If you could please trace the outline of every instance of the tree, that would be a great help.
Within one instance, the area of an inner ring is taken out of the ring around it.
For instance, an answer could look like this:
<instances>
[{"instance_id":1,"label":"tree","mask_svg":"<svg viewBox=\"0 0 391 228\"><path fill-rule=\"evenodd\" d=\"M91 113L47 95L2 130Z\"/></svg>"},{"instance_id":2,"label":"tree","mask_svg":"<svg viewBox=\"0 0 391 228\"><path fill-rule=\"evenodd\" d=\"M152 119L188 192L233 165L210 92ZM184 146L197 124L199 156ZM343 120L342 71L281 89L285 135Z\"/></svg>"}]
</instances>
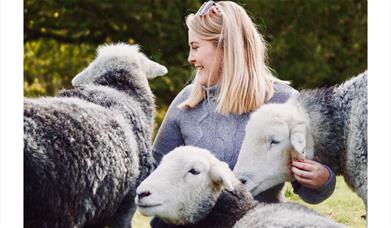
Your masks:
<instances>
[{"instance_id":1,"label":"tree","mask_svg":"<svg viewBox=\"0 0 391 228\"><path fill-rule=\"evenodd\" d=\"M109 42L139 43L143 52L152 59L166 66L169 71L168 75L151 81L151 87L157 98L158 110L158 125L171 101L192 77L192 68L187 62L188 45L187 40L187 30L184 24L184 19L186 15L197 10L203 2L199 0L146 0L142 1L130 0L103 0L97 1L87 0L81 1L73 0L61 1L47 0L43 1L33 0L24 0L24 20L25 61L24 65L25 79L25 96L53 95L63 87L70 87L70 79L87 66L94 57L96 46ZM241 0L240 2L253 18L269 44L269 55L270 65L281 79L291 80L295 88L310 88L339 83L367 68L367 2L362 0L289 0Z\"/></svg>"}]
</instances>

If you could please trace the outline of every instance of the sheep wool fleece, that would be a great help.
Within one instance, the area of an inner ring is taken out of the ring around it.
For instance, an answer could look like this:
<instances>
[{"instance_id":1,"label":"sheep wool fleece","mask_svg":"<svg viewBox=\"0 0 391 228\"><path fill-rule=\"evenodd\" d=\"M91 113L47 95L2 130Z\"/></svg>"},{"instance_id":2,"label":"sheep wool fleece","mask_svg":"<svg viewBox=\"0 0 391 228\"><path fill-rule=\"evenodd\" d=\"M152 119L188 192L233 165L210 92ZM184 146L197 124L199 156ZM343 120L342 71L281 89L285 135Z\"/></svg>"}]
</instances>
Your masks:
<instances>
[{"instance_id":1,"label":"sheep wool fleece","mask_svg":"<svg viewBox=\"0 0 391 228\"><path fill-rule=\"evenodd\" d=\"M163 156L170 151L179 146L186 145L190 145L206 149L210 151L220 160L228 163L231 170L236 163L245 134L245 128L251 113L244 113L240 115L231 114L225 115L216 112L218 85L213 86L204 90L208 96L195 107L190 109L181 109L176 107L188 97L191 91L192 85L187 85L177 96L171 104L157 135L153 147L153 155L158 165ZM335 184L335 175L329 168L330 177L325 186L318 190L312 190L298 184L293 185L295 192L300 195L303 200L311 202L320 202L327 198L333 192ZM265 103L284 103L293 95L298 92L286 84L279 83L274 83L274 96ZM255 197L260 201L269 202L269 198L265 200ZM282 189L282 184L278 189Z\"/></svg>"}]
</instances>

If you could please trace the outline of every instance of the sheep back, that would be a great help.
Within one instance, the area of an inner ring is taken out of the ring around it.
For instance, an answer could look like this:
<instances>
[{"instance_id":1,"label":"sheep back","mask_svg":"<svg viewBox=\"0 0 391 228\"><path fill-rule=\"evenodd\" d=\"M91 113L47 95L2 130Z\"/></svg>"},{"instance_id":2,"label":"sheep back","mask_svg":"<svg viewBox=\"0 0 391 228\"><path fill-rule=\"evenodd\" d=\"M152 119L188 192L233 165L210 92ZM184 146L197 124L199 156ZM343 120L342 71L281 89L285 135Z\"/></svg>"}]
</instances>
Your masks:
<instances>
[{"instance_id":1,"label":"sheep back","mask_svg":"<svg viewBox=\"0 0 391 228\"><path fill-rule=\"evenodd\" d=\"M127 128L130 128L134 134L137 143L140 167L139 165L140 171L139 177L137 180L136 186L152 172L153 166L153 157L151 153L152 129L154 117L154 100L150 93L146 93L143 97L141 92L139 96L134 95L130 96L125 91L121 91L105 86L89 86L85 87L80 87L68 90L62 90L59 94L60 97L76 97L96 104L123 116L123 117L127 123Z\"/></svg>"},{"instance_id":2,"label":"sheep back","mask_svg":"<svg viewBox=\"0 0 391 228\"><path fill-rule=\"evenodd\" d=\"M311 127L311 131L314 138L315 146L314 150L315 160L330 167L336 175L343 175L345 180L349 187L355 191L366 203L367 181L367 71L339 85L330 87L311 90L305 90L300 93L299 99L310 117Z\"/></svg>"},{"instance_id":3,"label":"sheep back","mask_svg":"<svg viewBox=\"0 0 391 228\"><path fill-rule=\"evenodd\" d=\"M340 154L340 161L342 168L342 174L348 186L356 192L363 199L365 204L367 200L367 74L365 71L364 73L348 81L340 86L336 90L336 96L340 97L340 108L346 112L340 112L345 115L341 117L345 120L343 129L344 129L345 148L346 148L344 152Z\"/></svg>"},{"instance_id":4,"label":"sheep back","mask_svg":"<svg viewBox=\"0 0 391 228\"><path fill-rule=\"evenodd\" d=\"M24 186L25 218L26 226L39 227L63 227L82 226L87 220L92 224L103 218L112 216L129 190L135 188L136 179L139 173L136 142L133 132L129 129L127 121L122 116L95 104L74 98L43 98L39 99L25 99L24 105Z\"/></svg>"},{"instance_id":5,"label":"sheep back","mask_svg":"<svg viewBox=\"0 0 391 228\"><path fill-rule=\"evenodd\" d=\"M296 203L282 203L268 204L260 203L259 205L246 213L244 217L239 220L234 226L234 228L253 227L293 227L316 227L320 228L322 227L326 228L339 227L346 227L342 225L337 223L336 223L330 219L322 216L316 212L303 206Z\"/></svg>"}]
</instances>

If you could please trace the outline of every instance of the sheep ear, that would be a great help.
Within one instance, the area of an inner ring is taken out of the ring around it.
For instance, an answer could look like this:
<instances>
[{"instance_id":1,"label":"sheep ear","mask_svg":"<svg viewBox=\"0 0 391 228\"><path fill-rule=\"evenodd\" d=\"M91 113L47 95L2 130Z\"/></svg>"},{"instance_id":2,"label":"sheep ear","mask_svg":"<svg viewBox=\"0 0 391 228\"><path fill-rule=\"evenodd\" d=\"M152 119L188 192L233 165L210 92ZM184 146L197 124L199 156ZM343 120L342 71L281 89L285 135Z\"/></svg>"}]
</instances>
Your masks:
<instances>
[{"instance_id":1,"label":"sheep ear","mask_svg":"<svg viewBox=\"0 0 391 228\"><path fill-rule=\"evenodd\" d=\"M156 77L159 76L165 75L168 71L166 67L147 58L148 57L143 56L142 58L143 58L141 62L142 62L142 67L148 79L151 79Z\"/></svg>"},{"instance_id":2,"label":"sheep ear","mask_svg":"<svg viewBox=\"0 0 391 228\"><path fill-rule=\"evenodd\" d=\"M87 77L89 68L88 67L86 68L75 76L72 80L71 82L72 86L77 87L75 86L79 86L87 83Z\"/></svg>"},{"instance_id":3,"label":"sheep ear","mask_svg":"<svg viewBox=\"0 0 391 228\"><path fill-rule=\"evenodd\" d=\"M304 124L302 123L297 123L299 124L294 124L291 129L290 136L290 141L294 149L298 154L299 159L300 158L304 158L305 157L306 145L306 128Z\"/></svg>"},{"instance_id":4,"label":"sheep ear","mask_svg":"<svg viewBox=\"0 0 391 228\"><path fill-rule=\"evenodd\" d=\"M236 179L234 175L226 163L222 162L219 162L213 165L212 165L210 170L211 178L214 183L221 184L229 191L233 191L234 189L234 183Z\"/></svg>"},{"instance_id":5,"label":"sheep ear","mask_svg":"<svg viewBox=\"0 0 391 228\"><path fill-rule=\"evenodd\" d=\"M314 147L312 135L311 136L310 132L304 123L297 123L299 124L294 124L292 128L291 129L290 139L291 143L299 158L303 158L312 159L313 157L313 145Z\"/></svg>"}]
</instances>

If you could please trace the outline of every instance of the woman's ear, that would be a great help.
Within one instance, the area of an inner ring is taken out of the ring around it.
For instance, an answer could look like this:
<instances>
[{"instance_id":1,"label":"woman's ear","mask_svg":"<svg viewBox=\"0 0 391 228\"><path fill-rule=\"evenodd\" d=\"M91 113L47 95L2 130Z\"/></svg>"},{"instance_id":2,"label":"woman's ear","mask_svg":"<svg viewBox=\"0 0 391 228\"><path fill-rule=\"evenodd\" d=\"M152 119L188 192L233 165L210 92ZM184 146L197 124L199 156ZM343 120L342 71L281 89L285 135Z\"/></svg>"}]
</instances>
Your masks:
<instances>
[{"instance_id":1,"label":"woman's ear","mask_svg":"<svg viewBox=\"0 0 391 228\"><path fill-rule=\"evenodd\" d=\"M226 163L224 162L219 161L211 166L210 171L210 175L213 182L217 184L222 186L229 191L233 191L234 190L234 186L238 183L238 181Z\"/></svg>"}]
</instances>

